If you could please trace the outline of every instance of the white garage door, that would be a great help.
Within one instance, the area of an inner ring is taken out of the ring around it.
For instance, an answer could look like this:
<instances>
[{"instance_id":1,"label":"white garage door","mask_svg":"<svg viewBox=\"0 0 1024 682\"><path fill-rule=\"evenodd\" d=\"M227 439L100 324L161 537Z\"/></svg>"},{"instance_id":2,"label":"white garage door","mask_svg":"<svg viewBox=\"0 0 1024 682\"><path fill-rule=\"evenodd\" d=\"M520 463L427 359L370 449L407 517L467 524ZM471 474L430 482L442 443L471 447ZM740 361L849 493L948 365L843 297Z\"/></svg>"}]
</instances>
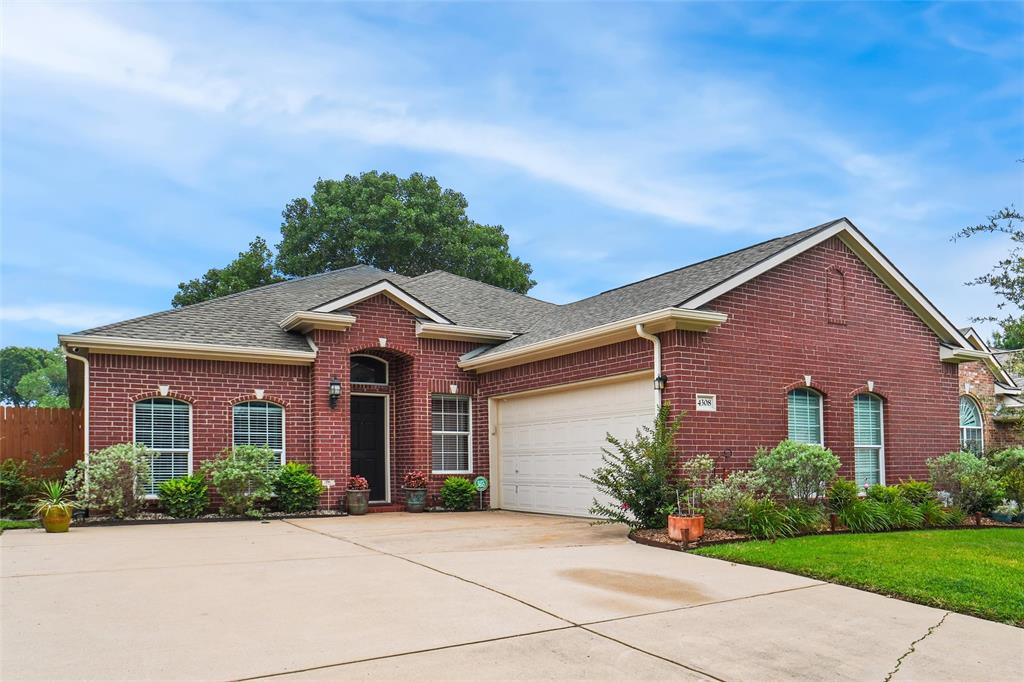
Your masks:
<instances>
[{"instance_id":1,"label":"white garage door","mask_svg":"<svg viewBox=\"0 0 1024 682\"><path fill-rule=\"evenodd\" d=\"M500 472L501 507L505 509L589 517L589 509L596 494L593 485L579 475L591 473L601 462L601 448L606 445L606 432L621 438L633 438L639 427L651 424L654 414L652 381L647 377L620 382L585 386L575 389L505 399L498 402L498 452Z\"/></svg>"}]
</instances>

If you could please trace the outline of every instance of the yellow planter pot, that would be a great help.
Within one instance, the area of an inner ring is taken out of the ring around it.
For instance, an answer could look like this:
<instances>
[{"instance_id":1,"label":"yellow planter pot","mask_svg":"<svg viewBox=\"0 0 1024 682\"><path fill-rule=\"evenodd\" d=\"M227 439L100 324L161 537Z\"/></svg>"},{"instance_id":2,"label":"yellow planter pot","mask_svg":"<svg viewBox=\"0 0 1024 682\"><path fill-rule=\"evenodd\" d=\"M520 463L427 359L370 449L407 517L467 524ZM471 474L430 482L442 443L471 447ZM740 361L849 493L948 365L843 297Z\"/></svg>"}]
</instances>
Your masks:
<instances>
[{"instance_id":1,"label":"yellow planter pot","mask_svg":"<svg viewBox=\"0 0 1024 682\"><path fill-rule=\"evenodd\" d=\"M71 510L53 507L41 515L42 524L47 533L51 533L68 532L72 517Z\"/></svg>"}]
</instances>

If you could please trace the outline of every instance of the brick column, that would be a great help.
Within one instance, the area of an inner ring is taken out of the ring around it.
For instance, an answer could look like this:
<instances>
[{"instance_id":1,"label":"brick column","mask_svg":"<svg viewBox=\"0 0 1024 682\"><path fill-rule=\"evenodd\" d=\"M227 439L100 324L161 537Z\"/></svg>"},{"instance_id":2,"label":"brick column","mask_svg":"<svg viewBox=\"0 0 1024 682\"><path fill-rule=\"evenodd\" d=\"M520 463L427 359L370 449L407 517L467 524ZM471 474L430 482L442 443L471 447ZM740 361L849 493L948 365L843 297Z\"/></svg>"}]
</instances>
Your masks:
<instances>
[{"instance_id":1,"label":"brick column","mask_svg":"<svg viewBox=\"0 0 1024 682\"><path fill-rule=\"evenodd\" d=\"M326 489L321 500L322 507L337 508L344 494L350 473L349 424L348 420L349 406L348 355L341 347L341 332L315 329L312 333L319 350L311 372L310 390L313 462L316 473L320 479L334 479L336 487ZM336 376L342 387L342 392L332 410L328 395L330 381Z\"/></svg>"}]
</instances>

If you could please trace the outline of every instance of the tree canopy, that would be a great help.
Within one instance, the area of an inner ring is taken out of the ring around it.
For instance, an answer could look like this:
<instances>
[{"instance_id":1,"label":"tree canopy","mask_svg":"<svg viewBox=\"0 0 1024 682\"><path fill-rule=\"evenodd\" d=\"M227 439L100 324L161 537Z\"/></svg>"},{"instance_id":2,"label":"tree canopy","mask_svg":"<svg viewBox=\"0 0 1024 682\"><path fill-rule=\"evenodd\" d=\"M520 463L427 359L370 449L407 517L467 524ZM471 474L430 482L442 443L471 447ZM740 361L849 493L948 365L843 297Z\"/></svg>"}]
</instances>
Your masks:
<instances>
[{"instance_id":1,"label":"tree canopy","mask_svg":"<svg viewBox=\"0 0 1024 682\"><path fill-rule=\"evenodd\" d=\"M40 348L8 346L0 350L0 402L19 406L34 405L42 407L68 407L66 364L64 357L59 349L48 350Z\"/></svg>"},{"instance_id":2,"label":"tree canopy","mask_svg":"<svg viewBox=\"0 0 1024 682\"><path fill-rule=\"evenodd\" d=\"M371 171L339 180L318 179L309 198L299 197L288 203L282 213L281 238L276 259L263 239L257 238L226 267L209 269L202 277L181 283L172 303L176 308L293 277L307 276L360 264L413 276L439 269L524 294L537 282L531 279L532 267L509 253L508 236L500 225L481 224L467 217L468 202L462 193L441 187L436 179L416 172L404 179L392 173Z\"/></svg>"},{"instance_id":3,"label":"tree canopy","mask_svg":"<svg viewBox=\"0 0 1024 682\"><path fill-rule=\"evenodd\" d=\"M178 284L178 293L172 298L172 306L177 307L188 305L284 280L284 278L274 272L273 255L265 240L257 236L250 244L248 250L239 253L237 258L223 268L211 268L202 277Z\"/></svg>"}]
</instances>

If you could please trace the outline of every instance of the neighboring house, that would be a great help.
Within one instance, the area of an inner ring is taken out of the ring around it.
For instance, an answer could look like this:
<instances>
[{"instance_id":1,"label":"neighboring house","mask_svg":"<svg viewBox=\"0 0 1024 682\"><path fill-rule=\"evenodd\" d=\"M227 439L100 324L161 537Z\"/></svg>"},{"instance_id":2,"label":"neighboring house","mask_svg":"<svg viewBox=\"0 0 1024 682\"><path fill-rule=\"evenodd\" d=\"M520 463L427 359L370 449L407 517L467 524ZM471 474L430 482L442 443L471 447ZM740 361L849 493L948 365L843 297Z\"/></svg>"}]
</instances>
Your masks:
<instances>
[{"instance_id":1,"label":"neighboring house","mask_svg":"<svg viewBox=\"0 0 1024 682\"><path fill-rule=\"evenodd\" d=\"M976 349L991 353L995 361L995 368L992 363L970 362L961 364L959 369L961 445L963 449L982 453L1007 447L1024 445L1024 409L1020 386L1024 386L1024 378L1012 371L1015 366L1014 356L1024 351L992 351L973 328L960 329Z\"/></svg>"},{"instance_id":2,"label":"neighboring house","mask_svg":"<svg viewBox=\"0 0 1024 682\"><path fill-rule=\"evenodd\" d=\"M321 478L337 484L325 492L324 505L337 505L349 475L356 472L371 480L373 502L398 503L403 473L431 470L434 491L448 475L489 476L492 508L585 515L595 492L582 477L598 465L606 431L625 438L650 421L661 398L687 413L677 443L684 457L709 452L724 470L747 467L759 446L771 447L786 437L823 444L840 456L843 474L862 483L926 476L925 459L958 448L958 362L983 361L998 371L992 356L970 343L847 219L841 219L563 305L554 305L437 270L414 278L360 266L268 286L59 338L68 353L73 396L86 402L88 450L134 439L160 451L153 482L183 474L232 443L268 444L283 460L308 462Z\"/></svg>"}]
</instances>

